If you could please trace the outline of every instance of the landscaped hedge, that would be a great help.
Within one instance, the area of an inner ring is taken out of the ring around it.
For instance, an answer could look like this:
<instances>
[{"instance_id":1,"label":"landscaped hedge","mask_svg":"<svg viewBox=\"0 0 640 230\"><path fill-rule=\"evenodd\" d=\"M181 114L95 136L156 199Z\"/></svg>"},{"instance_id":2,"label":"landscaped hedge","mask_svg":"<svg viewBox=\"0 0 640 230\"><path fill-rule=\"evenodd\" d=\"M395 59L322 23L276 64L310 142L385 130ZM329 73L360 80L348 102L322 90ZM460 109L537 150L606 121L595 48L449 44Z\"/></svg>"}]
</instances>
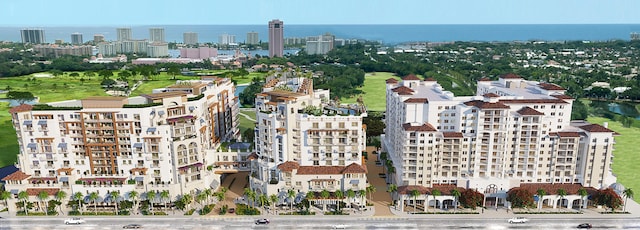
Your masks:
<instances>
[{"instance_id":1,"label":"landscaped hedge","mask_svg":"<svg viewBox=\"0 0 640 230\"><path fill-rule=\"evenodd\" d=\"M630 212L614 212L616 211L612 212L610 211L606 211L604 212L598 212L601 214L630 214Z\"/></svg>"},{"instance_id":2,"label":"landscaped hedge","mask_svg":"<svg viewBox=\"0 0 640 230\"><path fill-rule=\"evenodd\" d=\"M412 212L409 214L479 214L479 212L434 212Z\"/></svg>"},{"instance_id":3,"label":"landscaped hedge","mask_svg":"<svg viewBox=\"0 0 640 230\"><path fill-rule=\"evenodd\" d=\"M251 208L244 204L236 204L236 214L239 215L260 215L260 211L256 208Z\"/></svg>"},{"instance_id":4,"label":"landscaped hedge","mask_svg":"<svg viewBox=\"0 0 640 230\"><path fill-rule=\"evenodd\" d=\"M145 108L147 107L158 106L162 105L161 101L160 103L156 103L140 104L125 104L124 103L123 108Z\"/></svg>"},{"instance_id":5,"label":"landscaped hedge","mask_svg":"<svg viewBox=\"0 0 640 230\"><path fill-rule=\"evenodd\" d=\"M79 211L69 211L69 215L72 216L115 216L115 213L113 212L89 212L84 212L80 213Z\"/></svg>"},{"instance_id":6,"label":"landscaped hedge","mask_svg":"<svg viewBox=\"0 0 640 230\"><path fill-rule=\"evenodd\" d=\"M191 215L197 210L195 209L191 209L186 212L185 213L184 215Z\"/></svg>"},{"instance_id":7,"label":"landscaped hedge","mask_svg":"<svg viewBox=\"0 0 640 230\"><path fill-rule=\"evenodd\" d=\"M581 212L571 212L567 211L561 212L548 212L530 211L515 211L512 213L517 214L584 214Z\"/></svg>"},{"instance_id":8,"label":"landscaped hedge","mask_svg":"<svg viewBox=\"0 0 640 230\"><path fill-rule=\"evenodd\" d=\"M57 107L51 106L47 104L34 104L32 110L46 111L47 110L81 110L84 108L80 107Z\"/></svg>"},{"instance_id":9,"label":"landscaped hedge","mask_svg":"<svg viewBox=\"0 0 640 230\"><path fill-rule=\"evenodd\" d=\"M207 204L209 205L205 205L199 212L200 215L205 215L211 212L213 209L215 205L216 204Z\"/></svg>"},{"instance_id":10,"label":"landscaped hedge","mask_svg":"<svg viewBox=\"0 0 640 230\"><path fill-rule=\"evenodd\" d=\"M279 215L313 215L317 214L315 212L299 211L297 212L293 212L279 213Z\"/></svg>"}]
</instances>

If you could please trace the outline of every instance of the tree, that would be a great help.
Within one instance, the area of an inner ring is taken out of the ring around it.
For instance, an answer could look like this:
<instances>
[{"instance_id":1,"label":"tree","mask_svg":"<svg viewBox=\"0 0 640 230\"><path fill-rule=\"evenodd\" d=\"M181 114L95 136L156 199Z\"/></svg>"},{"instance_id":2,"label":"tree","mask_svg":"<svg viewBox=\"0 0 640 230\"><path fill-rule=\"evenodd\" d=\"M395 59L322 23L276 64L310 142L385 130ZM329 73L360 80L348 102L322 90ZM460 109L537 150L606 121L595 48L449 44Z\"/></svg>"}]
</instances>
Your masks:
<instances>
[{"instance_id":1,"label":"tree","mask_svg":"<svg viewBox=\"0 0 640 230\"><path fill-rule=\"evenodd\" d=\"M37 194L37 197L40 201L38 205L42 210L42 206L40 206L40 202L44 203L45 207L44 208L45 215L48 215L48 206L46 202L46 201L49 197L49 196L48 192L44 191L41 191L41 192Z\"/></svg>"},{"instance_id":2,"label":"tree","mask_svg":"<svg viewBox=\"0 0 640 230\"><path fill-rule=\"evenodd\" d=\"M175 76L178 74L180 74L180 70L178 66L172 66L167 70L167 74L171 75L172 76L172 80L175 80L176 78Z\"/></svg>"},{"instance_id":3,"label":"tree","mask_svg":"<svg viewBox=\"0 0 640 230\"><path fill-rule=\"evenodd\" d=\"M533 198L533 194L527 190L526 189L518 188L512 188L514 189L510 189L507 193L507 201L511 202L512 206L513 207L522 208L526 208L533 207L534 203Z\"/></svg>"},{"instance_id":4,"label":"tree","mask_svg":"<svg viewBox=\"0 0 640 230\"><path fill-rule=\"evenodd\" d=\"M437 201L436 196L440 196L442 192L437 189L433 189L432 192L431 196L432 195L434 199L434 213L437 209L437 207L436 207L438 202Z\"/></svg>"},{"instance_id":5,"label":"tree","mask_svg":"<svg viewBox=\"0 0 640 230\"><path fill-rule=\"evenodd\" d=\"M55 197L54 195L56 201L60 202L61 203L62 203L63 200L67 197L67 193L65 191L59 190L60 191L56 192ZM60 213L63 213L62 206L63 205L60 205Z\"/></svg>"},{"instance_id":6,"label":"tree","mask_svg":"<svg viewBox=\"0 0 640 230\"><path fill-rule=\"evenodd\" d=\"M207 195L205 193L201 192L197 194L195 198L195 201L201 205L201 207L204 207L204 202L207 198Z\"/></svg>"},{"instance_id":7,"label":"tree","mask_svg":"<svg viewBox=\"0 0 640 230\"><path fill-rule=\"evenodd\" d=\"M92 203L93 201L94 207L94 211L97 215L97 201L99 197L98 193L96 192L91 192L89 195L89 199Z\"/></svg>"},{"instance_id":8,"label":"tree","mask_svg":"<svg viewBox=\"0 0 640 230\"><path fill-rule=\"evenodd\" d=\"M27 202L29 198L29 196L27 192L25 191L20 191L18 194L18 199L24 202L23 203L23 204L25 215L28 215L28 213L27 206L28 208Z\"/></svg>"},{"instance_id":9,"label":"tree","mask_svg":"<svg viewBox=\"0 0 640 230\"><path fill-rule=\"evenodd\" d=\"M193 196L190 194L185 194L181 197L181 201L185 204L187 210L189 210L190 205L193 201Z\"/></svg>"},{"instance_id":10,"label":"tree","mask_svg":"<svg viewBox=\"0 0 640 230\"><path fill-rule=\"evenodd\" d=\"M70 77L75 77L73 78L78 77L80 76L79 73L75 72L69 74Z\"/></svg>"},{"instance_id":11,"label":"tree","mask_svg":"<svg viewBox=\"0 0 640 230\"><path fill-rule=\"evenodd\" d=\"M578 196L579 194L581 198L580 202L580 206L579 208L581 209L583 205L584 199L584 197L588 195L588 194L585 188L581 187L581 188L577 190Z\"/></svg>"},{"instance_id":12,"label":"tree","mask_svg":"<svg viewBox=\"0 0 640 230\"><path fill-rule=\"evenodd\" d=\"M395 184L390 184L387 190L387 192L392 193L392 198L394 201L395 203L396 197L396 193L398 189L397 185Z\"/></svg>"},{"instance_id":13,"label":"tree","mask_svg":"<svg viewBox=\"0 0 640 230\"><path fill-rule=\"evenodd\" d=\"M253 201L255 200L256 196L255 192L249 188L245 188L243 194L247 199L250 203L249 202L250 207L253 207Z\"/></svg>"},{"instance_id":14,"label":"tree","mask_svg":"<svg viewBox=\"0 0 640 230\"><path fill-rule=\"evenodd\" d=\"M633 200L634 196L634 193L632 189L630 188L626 188L623 192L623 196L625 197L624 208L623 207L623 212L626 212L626 206L628 199L628 198L632 198Z\"/></svg>"},{"instance_id":15,"label":"tree","mask_svg":"<svg viewBox=\"0 0 640 230\"><path fill-rule=\"evenodd\" d=\"M346 192L346 196L349 200L350 207L353 208L352 205L352 204L351 200L356 197L356 192L354 190L350 189L349 188Z\"/></svg>"},{"instance_id":16,"label":"tree","mask_svg":"<svg viewBox=\"0 0 640 230\"><path fill-rule=\"evenodd\" d=\"M539 207L539 209L542 208L543 197L546 195L546 191L544 189L540 188L539 188L536 193L538 197Z\"/></svg>"},{"instance_id":17,"label":"tree","mask_svg":"<svg viewBox=\"0 0 640 230\"><path fill-rule=\"evenodd\" d=\"M310 201L316 199L316 197L315 192L311 191L308 191L305 196L306 199L310 202L312 202Z\"/></svg>"},{"instance_id":18,"label":"tree","mask_svg":"<svg viewBox=\"0 0 640 230\"><path fill-rule=\"evenodd\" d=\"M294 199L296 195L295 191L293 190L288 190L287 193L287 195L290 200L291 210L293 210L293 207Z\"/></svg>"},{"instance_id":19,"label":"tree","mask_svg":"<svg viewBox=\"0 0 640 230\"><path fill-rule=\"evenodd\" d=\"M129 195L129 199L134 203L134 209L136 210L138 209L138 205L139 193L137 191L133 190L134 191L130 191L128 197Z\"/></svg>"},{"instance_id":20,"label":"tree","mask_svg":"<svg viewBox=\"0 0 640 230\"><path fill-rule=\"evenodd\" d=\"M218 192L213 195L217 198L218 202L220 202L224 201L226 195L224 195L226 194L222 192Z\"/></svg>"},{"instance_id":21,"label":"tree","mask_svg":"<svg viewBox=\"0 0 640 230\"><path fill-rule=\"evenodd\" d=\"M118 190L114 190L108 193L110 197L112 202L114 203L115 215L118 215L118 199L120 196L120 191Z\"/></svg>"},{"instance_id":22,"label":"tree","mask_svg":"<svg viewBox=\"0 0 640 230\"><path fill-rule=\"evenodd\" d=\"M454 196L455 200L454 201L454 213L457 212L458 200L461 195L460 191L457 190L457 189L453 189L450 191L452 196Z\"/></svg>"},{"instance_id":23,"label":"tree","mask_svg":"<svg viewBox=\"0 0 640 230\"><path fill-rule=\"evenodd\" d=\"M367 186L365 190L366 192L369 196L369 200L372 200L372 196L376 191L376 189L374 185L370 185L368 186Z\"/></svg>"},{"instance_id":24,"label":"tree","mask_svg":"<svg viewBox=\"0 0 640 230\"><path fill-rule=\"evenodd\" d=\"M269 199L266 194L263 193L258 196L258 202L263 209L265 205L268 204Z\"/></svg>"},{"instance_id":25,"label":"tree","mask_svg":"<svg viewBox=\"0 0 640 230\"><path fill-rule=\"evenodd\" d=\"M562 202L564 198L567 194L566 190L562 189L558 189L557 192L557 194L560 198L560 205L562 208L562 203L564 202Z\"/></svg>"},{"instance_id":26,"label":"tree","mask_svg":"<svg viewBox=\"0 0 640 230\"><path fill-rule=\"evenodd\" d=\"M147 191L146 194L146 198L149 203L150 209L149 211L152 212L152 215L155 215L155 213L153 213L153 207L154 201L156 197L156 192L154 191Z\"/></svg>"},{"instance_id":27,"label":"tree","mask_svg":"<svg viewBox=\"0 0 640 230\"><path fill-rule=\"evenodd\" d=\"M594 202L598 205L604 205L611 209L612 211L618 208L623 204L622 199L613 189L609 188L605 189L598 190L598 191L594 196Z\"/></svg>"},{"instance_id":28,"label":"tree","mask_svg":"<svg viewBox=\"0 0 640 230\"><path fill-rule=\"evenodd\" d=\"M269 201L270 199L272 206L273 204L273 210L275 210L276 204L276 203L278 200L278 196L275 194L273 194L269 196Z\"/></svg>"},{"instance_id":29,"label":"tree","mask_svg":"<svg viewBox=\"0 0 640 230\"><path fill-rule=\"evenodd\" d=\"M413 199L414 208L414 212L418 211L417 210L417 202L416 200L419 195L420 197L420 193L419 191L414 189L410 191L410 195Z\"/></svg>"},{"instance_id":30,"label":"tree","mask_svg":"<svg viewBox=\"0 0 640 230\"><path fill-rule=\"evenodd\" d=\"M476 190L472 189L465 189L462 193L460 197L460 202L462 206L466 208L470 208L475 210L476 207L481 206L484 199L484 195Z\"/></svg>"},{"instance_id":31,"label":"tree","mask_svg":"<svg viewBox=\"0 0 640 230\"><path fill-rule=\"evenodd\" d=\"M162 190L164 191L160 192L160 198L163 202L164 206L164 210L167 210L167 204L169 200L170 202L170 194L168 190Z\"/></svg>"},{"instance_id":32,"label":"tree","mask_svg":"<svg viewBox=\"0 0 640 230\"><path fill-rule=\"evenodd\" d=\"M0 192L0 199L4 201L6 207L7 205L8 207L8 200L11 196L12 194L8 191L4 190Z\"/></svg>"},{"instance_id":33,"label":"tree","mask_svg":"<svg viewBox=\"0 0 640 230\"><path fill-rule=\"evenodd\" d=\"M24 104L26 102L31 101L35 99L35 97L31 92L21 91L11 91L7 93L6 96L9 99L14 100L20 104Z\"/></svg>"},{"instance_id":34,"label":"tree","mask_svg":"<svg viewBox=\"0 0 640 230\"><path fill-rule=\"evenodd\" d=\"M82 213L82 203L84 198L84 194L80 192L77 192L73 194L73 199L77 201L78 203L78 205L79 209L81 215Z\"/></svg>"},{"instance_id":35,"label":"tree","mask_svg":"<svg viewBox=\"0 0 640 230\"><path fill-rule=\"evenodd\" d=\"M204 193L206 195L207 199L207 203L211 203L210 199L213 195L213 193L212 189L208 188L206 189L205 189L201 192Z\"/></svg>"},{"instance_id":36,"label":"tree","mask_svg":"<svg viewBox=\"0 0 640 230\"><path fill-rule=\"evenodd\" d=\"M343 202L345 195L344 197L344 192L342 190L338 190L334 192L334 194L338 201L337 209L340 210L341 206L340 203Z\"/></svg>"}]
</instances>

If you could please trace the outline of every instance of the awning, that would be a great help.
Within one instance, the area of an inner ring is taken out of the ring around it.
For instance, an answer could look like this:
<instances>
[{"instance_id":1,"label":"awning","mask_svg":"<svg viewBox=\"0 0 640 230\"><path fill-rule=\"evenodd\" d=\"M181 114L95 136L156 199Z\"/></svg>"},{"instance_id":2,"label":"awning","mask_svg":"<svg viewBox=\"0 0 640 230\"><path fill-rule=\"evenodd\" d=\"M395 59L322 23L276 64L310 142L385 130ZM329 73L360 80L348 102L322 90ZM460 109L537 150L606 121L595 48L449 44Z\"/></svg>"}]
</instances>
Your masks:
<instances>
[{"instance_id":1,"label":"awning","mask_svg":"<svg viewBox=\"0 0 640 230\"><path fill-rule=\"evenodd\" d=\"M67 147L67 143L63 142L61 143L59 143L58 147L61 148L66 148Z\"/></svg>"},{"instance_id":2,"label":"awning","mask_svg":"<svg viewBox=\"0 0 640 230\"><path fill-rule=\"evenodd\" d=\"M37 144L35 143L28 143L27 146L28 148L35 149L37 148Z\"/></svg>"},{"instance_id":3,"label":"awning","mask_svg":"<svg viewBox=\"0 0 640 230\"><path fill-rule=\"evenodd\" d=\"M32 125L32 121L30 120L25 120L23 123L23 125Z\"/></svg>"},{"instance_id":4,"label":"awning","mask_svg":"<svg viewBox=\"0 0 640 230\"><path fill-rule=\"evenodd\" d=\"M144 181L144 177L135 177L135 181L141 182Z\"/></svg>"},{"instance_id":5,"label":"awning","mask_svg":"<svg viewBox=\"0 0 640 230\"><path fill-rule=\"evenodd\" d=\"M142 148L143 146L143 144L141 143L134 143L133 146L135 148Z\"/></svg>"},{"instance_id":6,"label":"awning","mask_svg":"<svg viewBox=\"0 0 640 230\"><path fill-rule=\"evenodd\" d=\"M158 115L162 116L163 115L166 113L163 111L158 111Z\"/></svg>"},{"instance_id":7,"label":"awning","mask_svg":"<svg viewBox=\"0 0 640 230\"><path fill-rule=\"evenodd\" d=\"M16 195L19 193L19 190L17 189L12 189L11 188L10 193Z\"/></svg>"},{"instance_id":8,"label":"awning","mask_svg":"<svg viewBox=\"0 0 640 230\"><path fill-rule=\"evenodd\" d=\"M69 180L69 178L67 177L60 177L59 180L61 182L68 182Z\"/></svg>"},{"instance_id":9,"label":"awning","mask_svg":"<svg viewBox=\"0 0 640 230\"><path fill-rule=\"evenodd\" d=\"M156 131L156 127L149 127L147 130L147 132L155 132Z\"/></svg>"},{"instance_id":10,"label":"awning","mask_svg":"<svg viewBox=\"0 0 640 230\"><path fill-rule=\"evenodd\" d=\"M350 184L359 184L359 180L352 180L351 179Z\"/></svg>"},{"instance_id":11,"label":"awning","mask_svg":"<svg viewBox=\"0 0 640 230\"><path fill-rule=\"evenodd\" d=\"M46 125L47 123L47 121L45 120L39 120L38 123L38 125Z\"/></svg>"},{"instance_id":12,"label":"awning","mask_svg":"<svg viewBox=\"0 0 640 230\"><path fill-rule=\"evenodd\" d=\"M189 106L188 110L189 109L191 111L195 110L195 106Z\"/></svg>"}]
</instances>

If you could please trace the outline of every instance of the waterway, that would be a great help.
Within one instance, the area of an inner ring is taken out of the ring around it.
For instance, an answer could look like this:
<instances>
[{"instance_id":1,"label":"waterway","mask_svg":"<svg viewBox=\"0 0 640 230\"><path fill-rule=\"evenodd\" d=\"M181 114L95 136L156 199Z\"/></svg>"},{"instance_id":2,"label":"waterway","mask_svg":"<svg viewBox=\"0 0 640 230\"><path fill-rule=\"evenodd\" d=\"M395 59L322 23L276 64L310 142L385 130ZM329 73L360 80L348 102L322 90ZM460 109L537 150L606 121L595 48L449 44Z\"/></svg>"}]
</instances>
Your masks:
<instances>
[{"instance_id":1,"label":"waterway","mask_svg":"<svg viewBox=\"0 0 640 230\"><path fill-rule=\"evenodd\" d=\"M640 120L640 113L636 107L637 104L634 103L618 102L596 101L592 101L590 105L591 107L604 109L614 113L626 116L634 117L635 119Z\"/></svg>"}]
</instances>

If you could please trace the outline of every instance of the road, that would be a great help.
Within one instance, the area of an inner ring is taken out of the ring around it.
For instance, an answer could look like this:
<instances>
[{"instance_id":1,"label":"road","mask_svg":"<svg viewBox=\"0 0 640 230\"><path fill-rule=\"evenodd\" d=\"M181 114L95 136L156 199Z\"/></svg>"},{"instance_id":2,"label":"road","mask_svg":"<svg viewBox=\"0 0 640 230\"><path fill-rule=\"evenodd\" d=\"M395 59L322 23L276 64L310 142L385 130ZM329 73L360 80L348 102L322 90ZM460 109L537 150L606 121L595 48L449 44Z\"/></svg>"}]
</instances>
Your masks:
<instances>
[{"instance_id":1,"label":"road","mask_svg":"<svg viewBox=\"0 0 640 230\"><path fill-rule=\"evenodd\" d=\"M271 224L258 226L252 222L259 217L219 218L181 217L177 218L168 217L162 218L132 218L128 217L118 218L111 217L97 218L85 218L87 224L70 226L63 225L64 218L22 218L0 219L0 229L106 229L122 229L122 226L131 223L143 224L144 229L261 229L331 229L333 225L341 224L346 225L347 229L546 229L575 229L579 223L589 222L593 224L594 229L640 229L640 220L632 218L624 219L575 219L538 219L534 218L527 224L508 224L505 219L494 219L444 218L440 219L432 218L399 218L391 217L387 218L365 217L360 218L352 217L327 216L321 217L279 217L271 218Z\"/></svg>"}]
</instances>

